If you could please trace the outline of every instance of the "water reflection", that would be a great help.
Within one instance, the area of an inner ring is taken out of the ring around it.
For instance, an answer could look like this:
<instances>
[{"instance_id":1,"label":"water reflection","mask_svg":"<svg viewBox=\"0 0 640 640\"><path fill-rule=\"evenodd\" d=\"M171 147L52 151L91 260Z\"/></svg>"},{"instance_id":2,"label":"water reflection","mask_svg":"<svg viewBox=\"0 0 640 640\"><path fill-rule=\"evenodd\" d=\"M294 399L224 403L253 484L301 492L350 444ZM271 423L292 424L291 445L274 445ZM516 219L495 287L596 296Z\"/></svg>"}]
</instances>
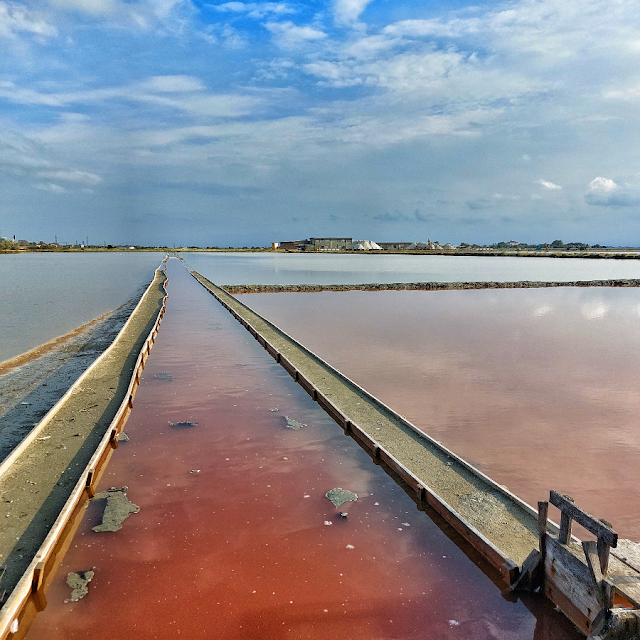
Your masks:
<instances>
[{"instance_id":1,"label":"water reflection","mask_svg":"<svg viewBox=\"0 0 640 640\"><path fill-rule=\"evenodd\" d=\"M505 600L490 579L439 529L357 444L342 432L227 312L172 260L169 265L169 306L126 429L131 439L117 449L99 490L127 485L129 498L142 508L117 533L93 533L100 514L92 504L48 596L49 607L37 618L28 639L143 638L329 638L487 638L556 640L578 637L567 622L539 597L526 604ZM88 596L79 602L63 604L70 592L64 581L67 572L96 568ZM359 498L336 509L323 495L336 486L356 492ZM307 425L299 430L287 429L285 415ZM169 424L184 421L199 423L188 429L174 429Z\"/></svg>"},{"instance_id":2,"label":"water reflection","mask_svg":"<svg viewBox=\"0 0 640 640\"><path fill-rule=\"evenodd\" d=\"M438 440L531 504L547 497L550 487L572 495L583 508L611 522L622 537L640 540L640 506L634 489L640 482L640 432L637 428L640 394L637 383L640 372L640 295L636 289L570 289L419 292L368 292L244 295L240 299L273 321Z\"/></svg>"}]
</instances>

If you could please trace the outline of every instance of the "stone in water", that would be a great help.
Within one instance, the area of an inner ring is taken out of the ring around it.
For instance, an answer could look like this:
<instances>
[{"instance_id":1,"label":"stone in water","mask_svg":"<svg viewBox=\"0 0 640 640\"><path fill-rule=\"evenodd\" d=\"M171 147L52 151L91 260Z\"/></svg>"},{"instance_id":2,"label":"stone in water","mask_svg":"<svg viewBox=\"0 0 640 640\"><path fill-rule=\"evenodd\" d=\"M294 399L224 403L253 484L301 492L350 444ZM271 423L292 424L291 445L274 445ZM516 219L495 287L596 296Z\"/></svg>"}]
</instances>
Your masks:
<instances>
[{"instance_id":1,"label":"stone in water","mask_svg":"<svg viewBox=\"0 0 640 640\"><path fill-rule=\"evenodd\" d=\"M308 425L299 422L287 416L285 416L286 422L286 426L289 428L294 430L298 430Z\"/></svg>"},{"instance_id":2,"label":"stone in water","mask_svg":"<svg viewBox=\"0 0 640 640\"><path fill-rule=\"evenodd\" d=\"M333 504L336 508L349 501L356 501L358 497L356 493L338 487L330 490L325 495Z\"/></svg>"}]
</instances>

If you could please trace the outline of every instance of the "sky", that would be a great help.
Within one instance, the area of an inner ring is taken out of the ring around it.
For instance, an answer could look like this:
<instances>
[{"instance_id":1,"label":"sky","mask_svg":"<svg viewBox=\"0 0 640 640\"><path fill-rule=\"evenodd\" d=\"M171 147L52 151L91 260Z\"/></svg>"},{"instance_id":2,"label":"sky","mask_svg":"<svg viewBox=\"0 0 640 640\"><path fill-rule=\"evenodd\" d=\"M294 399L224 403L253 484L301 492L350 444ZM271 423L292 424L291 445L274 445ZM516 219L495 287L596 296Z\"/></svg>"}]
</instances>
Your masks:
<instances>
[{"instance_id":1,"label":"sky","mask_svg":"<svg viewBox=\"0 0 640 640\"><path fill-rule=\"evenodd\" d=\"M578 241L611 245L640 245L640 5L634 0L527 0L475 3L459 0L327 0L258 2L181 0L0 0L0 235L38 241L145 244L216 246L258 246L316 236L342 236L379 241L424 241L488 243L512 239L525 242Z\"/></svg>"}]
</instances>

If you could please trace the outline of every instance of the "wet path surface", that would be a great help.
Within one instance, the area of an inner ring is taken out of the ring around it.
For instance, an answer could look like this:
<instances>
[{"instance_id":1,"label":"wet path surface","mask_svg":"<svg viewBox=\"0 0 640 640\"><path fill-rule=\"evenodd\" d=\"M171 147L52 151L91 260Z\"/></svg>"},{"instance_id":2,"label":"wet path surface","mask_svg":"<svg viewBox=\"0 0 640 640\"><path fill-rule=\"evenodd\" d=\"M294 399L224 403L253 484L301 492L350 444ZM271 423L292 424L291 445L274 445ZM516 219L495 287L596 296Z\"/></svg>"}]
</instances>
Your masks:
<instances>
[{"instance_id":1,"label":"wet path surface","mask_svg":"<svg viewBox=\"0 0 640 640\"><path fill-rule=\"evenodd\" d=\"M431 638L570 639L579 637L561 615L535 596L525 604L505 600L493 584L379 466L325 414L262 348L174 259L168 269L170 298L160 334L149 359L126 431L131 439L116 450L99 490L126 486L129 499L140 507L116 533L96 533L91 529L101 521L101 506L92 503L48 596L49 606L35 621L28 639L239 638ZM95 570L87 597L75 603L63 603L70 595L67 572ZM335 508L324 494L337 486L355 492L359 498ZM287 427L286 416L305 426L296 430Z\"/></svg>"}]
</instances>

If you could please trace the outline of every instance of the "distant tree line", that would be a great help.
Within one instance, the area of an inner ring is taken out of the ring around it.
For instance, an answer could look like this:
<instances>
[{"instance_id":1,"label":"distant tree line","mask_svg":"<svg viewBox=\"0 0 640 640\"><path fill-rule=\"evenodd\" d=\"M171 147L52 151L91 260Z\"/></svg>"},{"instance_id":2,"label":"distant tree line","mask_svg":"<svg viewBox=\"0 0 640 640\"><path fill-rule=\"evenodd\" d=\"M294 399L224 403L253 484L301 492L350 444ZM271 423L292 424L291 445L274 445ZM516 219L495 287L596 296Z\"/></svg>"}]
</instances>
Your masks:
<instances>
[{"instance_id":1,"label":"distant tree line","mask_svg":"<svg viewBox=\"0 0 640 640\"><path fill-rule=\"evenodd\" d=\"M465 249L480 249L480 248L501 250L505 249L524 250L540 250L559 249L572 250L603 249L608 247L605 245L596 244L590 245L583 242L573 242L565 243L558 238L550 243L522 243L511 241L507 242L503 241L487 245L470 244L465 242L460 243L460 248Z\"/></svg>"}]
</instances>

